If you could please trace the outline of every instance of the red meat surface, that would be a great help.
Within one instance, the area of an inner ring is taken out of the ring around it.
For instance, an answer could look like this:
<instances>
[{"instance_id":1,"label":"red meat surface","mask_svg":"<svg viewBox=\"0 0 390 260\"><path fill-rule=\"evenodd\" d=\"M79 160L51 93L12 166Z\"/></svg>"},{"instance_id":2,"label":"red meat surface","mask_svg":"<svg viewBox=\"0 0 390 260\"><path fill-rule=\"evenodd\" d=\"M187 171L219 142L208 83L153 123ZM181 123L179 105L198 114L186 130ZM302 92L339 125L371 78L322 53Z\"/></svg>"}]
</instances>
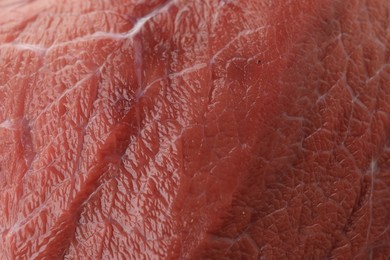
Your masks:
<instances>
[{"instance_id":1,"label":"red meat surface","mask_svg":"<svg viewBox=\"0 0 390 260\"><path fill-rule=\"evenodd\" d=\"M62 0L0 0L0 259L386 259L390 252L390 0L153 0Z\"/></svg>"}]
</instances>

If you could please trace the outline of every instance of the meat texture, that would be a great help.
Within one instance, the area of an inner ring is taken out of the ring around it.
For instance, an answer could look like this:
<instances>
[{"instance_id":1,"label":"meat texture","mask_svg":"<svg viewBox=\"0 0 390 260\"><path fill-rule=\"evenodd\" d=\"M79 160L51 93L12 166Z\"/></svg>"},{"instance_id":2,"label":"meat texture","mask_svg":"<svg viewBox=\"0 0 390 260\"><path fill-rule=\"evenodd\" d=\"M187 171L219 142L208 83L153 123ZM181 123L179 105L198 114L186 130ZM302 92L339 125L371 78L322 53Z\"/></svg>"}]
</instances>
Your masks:
<instances>
[{"instance_id":1,"label":"meat texture","mask_svg":"<svg viewBox=\"0 0 390 260\"><path fill-rule=\"evenodd\" d=\"M0 0L0 259L357 259L385 259L390 250L390 0L208 0L204 1L186 0L82 0Z\"/></svg>"}]
</instances>

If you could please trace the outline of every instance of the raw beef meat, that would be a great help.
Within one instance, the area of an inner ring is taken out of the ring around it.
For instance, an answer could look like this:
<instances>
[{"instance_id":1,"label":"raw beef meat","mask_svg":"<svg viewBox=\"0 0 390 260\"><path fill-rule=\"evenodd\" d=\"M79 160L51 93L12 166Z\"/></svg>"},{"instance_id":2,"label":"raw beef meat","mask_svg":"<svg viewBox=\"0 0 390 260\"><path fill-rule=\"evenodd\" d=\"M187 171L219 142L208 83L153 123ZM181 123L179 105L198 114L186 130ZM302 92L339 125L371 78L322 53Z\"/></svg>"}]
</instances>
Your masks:
<instances>
[{"instance_id":1,"label":"raw beef meat","mask_svg":"<svg viewBox=\"0 0 390 260\"><path fill-rule=\"evenodd\" d=\"M390 2L386 0L127 0L0 0L0 259L329 259L384 259L390 255Z\"/></svg>"}]
</instances>

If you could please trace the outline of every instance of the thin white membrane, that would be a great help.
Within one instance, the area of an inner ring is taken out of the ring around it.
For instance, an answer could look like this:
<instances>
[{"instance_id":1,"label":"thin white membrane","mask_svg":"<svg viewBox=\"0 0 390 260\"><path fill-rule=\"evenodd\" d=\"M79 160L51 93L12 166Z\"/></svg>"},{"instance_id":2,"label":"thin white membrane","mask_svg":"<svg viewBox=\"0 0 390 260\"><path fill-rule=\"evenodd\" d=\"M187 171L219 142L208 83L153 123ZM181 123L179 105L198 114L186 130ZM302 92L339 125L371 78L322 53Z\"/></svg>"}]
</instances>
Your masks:
<instances>
[{"instance_id":1,"label":"thin white membrane","mask_svg":"<svg viewBox=\"0 0 390 260\"><path fill-rule=\"evenodd\" d=\"M168 11L178 0L171 0L156 8L151 12L144 16L138 19L134 26L127 32L122 33L118 33L98 31L91 34L75 38L69 41L55 43L49 47L47 47L40 45L31 44L15 42L6 44L0 45L0 50L3 48L14 48L24 50L29 50L35 52L39 54L50 52L52 49L70 44L77 42L84 41L88 41L92 39L109 39L120 40L131 39L140 32L143 27L148 21L157 16Z\"/></svg>"}]
</instances>

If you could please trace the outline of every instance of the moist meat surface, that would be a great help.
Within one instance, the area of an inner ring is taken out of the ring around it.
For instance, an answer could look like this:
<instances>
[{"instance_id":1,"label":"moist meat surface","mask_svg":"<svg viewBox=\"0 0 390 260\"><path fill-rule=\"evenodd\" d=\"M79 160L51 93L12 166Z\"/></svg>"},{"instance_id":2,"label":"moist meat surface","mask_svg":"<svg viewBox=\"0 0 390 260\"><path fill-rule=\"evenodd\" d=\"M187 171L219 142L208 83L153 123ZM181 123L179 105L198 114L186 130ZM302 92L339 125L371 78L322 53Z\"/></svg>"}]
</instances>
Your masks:
<instances>
[{"instance_id":1,"label":"moist meat surface","mask_svg":"<svg viewBox=\"0 0 390 260\"><path fill-rule=\"evenodd\" d=\"M271 0L248 1L230 0L200 1L191 0L109 1L0 0L0 259L324 259L382 259L390 254L390 16L390 2L378 0Z\"/></svg>"}]
</instances>

